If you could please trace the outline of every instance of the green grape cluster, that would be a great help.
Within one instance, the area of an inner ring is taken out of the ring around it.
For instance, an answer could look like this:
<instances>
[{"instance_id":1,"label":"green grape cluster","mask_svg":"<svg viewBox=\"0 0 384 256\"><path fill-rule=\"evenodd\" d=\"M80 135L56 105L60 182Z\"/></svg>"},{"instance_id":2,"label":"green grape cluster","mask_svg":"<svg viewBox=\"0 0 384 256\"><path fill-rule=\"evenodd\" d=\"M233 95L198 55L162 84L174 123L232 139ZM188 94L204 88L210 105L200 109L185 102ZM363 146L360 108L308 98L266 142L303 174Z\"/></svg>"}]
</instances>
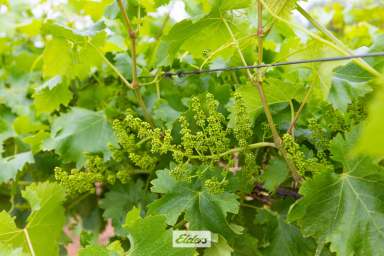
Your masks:
<instances>
[{"instance_id":1,"label":"green grape cluster","mask_svg":"<svg viewBox=\"0 0 384 256\"><path fill-rule=\"evenodd\" d=\"M245 174L246 180L248 183L252 183L255 181L254 176L255 175L257 175L259 171L259 167L256 163L256 156L253 152L249 151L248 151L244 153L244 163L242 167L242 170Z\"/></svg>"},{"instance_id":2,"label":"green grape cluster","mask_svg":"<svg viewBox=\"0 0 384 256\"><path fill-rule=\"evenodd\" d=\"M234 112L236 116L233 129L228 129L224 115L218 111L219 104L210 93L203 96L191 98L189 111L179 117L178 121L180 125L180 143L175 143L170 130L154 128L148 123L135 116L128 111L124 119L114 120L112 126L118 142L118 147L111 146L112 159L106 162L99 156L88 156L85 168L66 171L58 167L55 171L57 180L73 195L86 192L94 193L96 181L106 184L113 184L118 181L123 183L127 183L136 170L148 173L154 172L163 154L169 154L176 163L176 167L171 169L170 174L180 181L191 182L194 177L204 180L200 174L193 175L188 166L192 163L199 161L203 164L211 165L219 160L223 160L230 165L234 157L230 154L223 154L236 145L231 145L231 135L235 138L242 149L242 173L248 182L254 182L253 176L257 172L256 155L246 148L253 134L252 128L244 102L239 94L235 94ZM203 182L206 188L213 193L219 193L227 182L210 179ZM230 170L226 168L225 173Z\"/></svg>"},{"instance_id":3,"label":"green grape cluster","mask_svg":"<svg viewBox=\"0 0 384 256\"><path fill-rule=\"evenodd\" d=\"M173 141L170 130L163 130L159 128L153 128L147 123L129 113L123 121L115 120L113 124L113 128L121 146L129 155L131 161L137 166L141 168L154 168L156 161L160 155L171 153L176 162L182 163L190 159L205 161L207 160L218 160L219 156L215 159L215 156L229 149L230 145L230 141L225 124L225 118L221 113L217 111L218 103L211 94L206 94L204 108L199 97L191 98L190 111L193 115L193 120L189 121L186 115L180 116L178 120L180 126L181 144L176 144L172 143ZM143 153L143 150L138 150L138 144L149 147L151 154ZM191 123L196 124L198 130L191 130Z\"/></svg>"},{"instance_id":4,"label":"green grape cluster","mask_svg":"<svg viewBox=\"0 0 384 256\"><path fill-rule=\"evenodd\" d=\"M135 165L136 166L143 170L154 170L158 161L158 159L145 152L141 152L139 153L131 153L129 154L129 158Z\"/></svg>"},{"instance_id":5,"label":"green grape cluster","mask_svg":"<svg viewBox=\"0 0 384 256\"><path fill-rule=\"evenodd\" d=\"M313 174L323 169L324 169L328 168L325 161L325 163L320 163L318 159L313 157L307 159L303 151L301 151L299 144L296 143L294 137L290 134L288 134L288 133L283 135L282 139L284 148L288 154L288 157L293 161L296 166L298 170L300 175L303 177L307 176L307 173Z\"/></svg>"},{"instance_id":6,"label":"green grape cluster","mask_svg":"<svg viewBox=\"0 0 384 256\"><path fill-rule=\"evenodd\" d=\"M362 99L358 99L354 101L348 106L348 107L346 115L347 120L351 127L361 123L361 121L366 119L368 116L367 108L366 105Z\"/></svg>"},{"instance_id":7,"label":"green grape cluster","mask_svg":"<svg viewBox=\"0 0 384 256\"><path fill-rule=\"evenodd\" d=\"M70 171L66 171L59 167L55 167L55 178L66 190L68 194L74 196L74 195L88 192L89 193L95 193L95 183L98 182L106 184L115 184L118 179L122 183L127 183L131 175L131 169L123 168L112 168L99 156L88 156L86 163L83 169L71 169Z\"/></svg>"},{"instance_id":8,"label":"green grape cluster","mask_svg":"<svg viewBox=\"0 0 384 256\"><path fill-rule=\"evenodd\" d=\"M255 177L257 174L259 169L256 163L256 155L250 150L246 149L249 144L252 136L253 136L252 124L249 118L249 115L246 108L245 103L241 95L242 94L234 93L235 105L234 103L235 124L233 130L234 135L238 143L239 147L246 148L242 151L243 159L243 163L241 169L242 174L244 182L251 186L256 181Z\"/></svg>"},{"instance_id":9,"label":"green grape cluster","mask_svg":"<svg viewBox=\"0 0 384 256\"><path fill-rule=\"evenodd\" d=\"M87 162L85 166L85 170L81 170L76 168L71 170L68 172L59 167L55 167L55 178L66 190L69 195L74 195L84 193L86 192L93 193L95 192L95 182L102 182L109 178L109 174L104 165L103 160L97 156L88 158Z\"/></svg>"},{"instance_id":10,"label":"green grape cluster","mask_svg":"<svg viewBox=\"0 0 384 256\"><path fill-rule=\"evenodd\" d=\"M241 95L237 91L234 95L235 103L234 108L235 122L235 126L233 130L236 140L237 140L240 147L246 147L248 144L248 142L252 136L253 135L251 122L250 122L246 107Z\"/></svg>"},{"instance_id":11,"label":"green grape cluster","mask_svg":"<svg viewBox=\"0 0 384 256\"><path fill-rule=\"evenodd\" d=\"M219 181L216 177L212 177L212 178L205 180L204 184L205 190L206 188L208 192L212 194L220 194L224 192L225 190L225 186L228 185L228 181L224 179L221 181Z\"/></svg>"},{"instance_id":12,"label":"green grape cluster","mask_svg":"<svg viewBox=\"0 0 384 256\"><path fill-rule=\"evenodd\" d=\"M184 163L177 165L173 168L170 171L170 175L174 177L177 181L184 181L190 183L192 182L192 176L190 166Z\"/></svg>"},{"instance_id":13,"label":"green grape cluster","mask_svg":"<svg viewBox=\"0 0 384 256\"><path fill-rule=\"evenodd\" d=\"M348 130L349 130L350 127L346 121L346 120L343 114L339 111L330 107L326 110L324 115L327 119L327 127L330 131L331 133L336 134L340 132L342 133Z\"/></svg>"},{"instance_id":14,"label":"green grape cluster","mask_svg":"<svg viewBox=\"0 0 384 256\"><path fill-rule=\"evenodd\" d=\"M229 146L230 141L227 136L228 136L227 131L224 126L225 120L224 115L217 111L218 107L218 102L214 98L212 94L207 94L206 98L207 116L207 125L205 129L207 133L207 141L210 150L212 154L216 154L224 151L228 149L230 145Z\"/></svg>"},{"instance_id":15,"label":"green grape cluster","mask_svg":"<svg viewBox=\"0 0 384 256\"><path fill-rule=\"evenodd\" d=\"M205 155L216 155L229 149L230 143L227 131L225 128L225 119L224 115L217 111L218 106L218 102L214 99L213 95L208 93L205 98L205 110L202 106L201 101L198 97L193 97L191 100L191 104L190 109L193 114L193 122L198 126L198 130L194 132L190 129L190 124L185 116L182 116L178 119L181 126L181 139L182 141L180 149L184 151L187 158L196 154L198 159L203 160Z\"/></svg>"},{"instance_id":16,"label":"green grape cluster","mask_svg":"<svg viewBox=\"0 0 384 256\"><path fill-rule=\"evenodd\" d=\"M150 151L153 153L159 153L164 154L173 149L173 146L171 144L172 139L170 130L162 130L159 128L152 128L149 123L143 121L139 118L133 116L132 114L128 113L123 121L114 120L113 125L113 129L115 132L119 143L127 153L137 152L138 147L142 144L149 141L151 146ZM137 141L138 138L141 141ZM125 147L126 144L129 147Z\"/></svg>"},{"instance_id":17,"label":"green grape cluster","mask_svg":"<svg viewBox=\"0 0 384 256\"><path fill-rule=\"evenodd\" d=\"M308 120L308 127L311 131L311 138L313 143L317 150L317 157L322 161L326 161L326 154L325 152L329 147L330 138L329 137L323 129L316 118L312 118Z\"/></svg>"},{"instance_id":18,"label":"green grape cluster","mask_svg":"<svg viewBox=\"0 0 384 256\"><path fill-rule=\"evenodd\" d=\"M289 157L295 164L298 170L303 177L305 173L305 158L304 153L300 150L300 146L296 143L292 135L285 133L282 138L284 148L287 152Z\"/></svg>"},{"instance_id":19,"label":"green grape cluster","mask_svg":"<svg viewBox=\"0 0 384 256\"><path fill-rule=\"evenodd\" d=\"M98 156L89 156L85 166L82 170L75 169L68 171L56 168L56 179L66 187L72 194L88 192L94 192L94 182L101 182L107 184L113 184L117 181L126 183L136 171L150 173L154 171L164 154L171 156L176 163L176 167L171 169L171 174L178 180L191 182L192 178L200 175L193 175L187 166L198 161L202 164L212 164L220 160L225 162L228 167L233 161L233 155L227 153L236 145L231 145L232 135L242 149L239 157L241 164L242 175L250 182L255 182L254 176L257 172L256 155L246 148L252 136L252 126L243 100L240 94L234 94L235 101L234 108L235 120L233 129L228 128L223 114L218 111L219 104L210 93L199 97L193 97L190 102L189 110L178 118L180 126L180 143L175 143L170 130L154 128L148 123L133 115L133 113L128 111L123 119L114 119L112 127L118 141L119 147L111 147L112 159L106 162ZM205 183L214 191L218 192L218 183L214 180L210 180ZM228 172L229 168L224 171Z\"/></svg>"},{"instance_id":20,"label":"green grape cluster","mask_svg":"<svg viewBox=\"0 0 384 256\"><path fill-rule=\"evenodd\" d=\"M103 180L103 176L101 173L85 172L78 169L73 169L69 172L64 171L61 167L55 167L55 179L64 187L68 194L73 196L77 194L86 193L84 192L95 193L95 185L94 187L95 182L100 182Z\"/></svg>"}]
</instances>

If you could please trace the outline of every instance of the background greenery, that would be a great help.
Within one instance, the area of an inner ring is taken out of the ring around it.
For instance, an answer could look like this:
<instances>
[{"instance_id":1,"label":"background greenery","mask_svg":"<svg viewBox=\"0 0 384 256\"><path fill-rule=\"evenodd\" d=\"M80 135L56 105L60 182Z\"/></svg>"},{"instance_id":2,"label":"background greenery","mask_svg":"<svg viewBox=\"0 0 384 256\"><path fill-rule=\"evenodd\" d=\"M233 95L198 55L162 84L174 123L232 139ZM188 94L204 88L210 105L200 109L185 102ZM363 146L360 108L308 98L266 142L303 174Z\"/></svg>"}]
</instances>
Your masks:
<instances>
[{"instance_id":1,"label":"background greenery","mask_svg":"<svg viewBox=\"0 0 384 256\"><path fill-rule=\"evenodd\" d=\"M383 57L305 64L245 71L220 72L195 76L164 77L161 72L215 68L339 56L384 51L384 6L382 2L370 0L347 2L332 1L260 0L193 0L183 1L155 0L98 1L86 0L50 1L0 0L0 211L0 255L192 255L219 256L234 255L384 255L384 180L383 165L384 147L383 118L384 114ZM174 249L171 243L171 229L211 230L214 234L213 248L205 249Z\"/></svg>"}]
</instances>

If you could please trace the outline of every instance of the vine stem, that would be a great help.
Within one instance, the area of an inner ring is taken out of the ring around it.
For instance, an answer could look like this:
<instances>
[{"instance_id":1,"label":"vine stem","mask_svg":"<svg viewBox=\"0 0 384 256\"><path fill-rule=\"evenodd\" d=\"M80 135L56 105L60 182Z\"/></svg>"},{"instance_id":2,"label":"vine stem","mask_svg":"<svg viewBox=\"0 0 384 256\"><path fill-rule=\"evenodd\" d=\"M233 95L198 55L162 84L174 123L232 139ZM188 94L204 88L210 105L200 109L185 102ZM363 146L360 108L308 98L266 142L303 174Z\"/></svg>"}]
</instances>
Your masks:
<instances>
[{"instance_id":1,"label":"vine stem","mask_svg":"<svg viewBox=\"0 0 384 256\"><path fill-rule=\"evenodd\" d=\"M109 61L105 56L103 52L101 52L99 48L98 48L93 44L90 42L87 43L94 48L98 53L100 56L109 67L116 73L126 86L132 89L133 89L131 84L126 80L122 73L118 70L116 66Z\"/></svg>"},{"instance_id":2,"label":"vine stem","mask_svg":"<svg viewBox=\"0 0 384 256\"><path fill-rule=\"evenodd\" d=\"M302 101L298 110L294 116L294 117L291 122L289 129L288 128L287 133L292 134L298 120L304 108L304 107L308 101L312 91L313 86L310 86L310 87L306 93Z\"/></svg>"},{"instance_id":3,"label":"vine stem","mask_svg":"<svg viewBox=\"0 0 384 256\"><path fill-rule=\"evenodd\" d=\"M299 174L295 165L289 157L282 144L282 140L277 130L273 120L272 114L270 110L268 102L264 92L261 71L258 72L257 80L254 78L251 72L247 68L247 73L250 80L256 87L267 119L268 124L271 130L274 143L275 147L278 149L285 160L294 180L296 184L300 183L301 179ZM258 39L258 64L262 64L263 54L263 38L262 15L262 3L258 0L258 29L257 33ZM223 21L233 41L242 62L246 66L248 65L240 48L237 40L227 21L223 17Z\"/></svg>"},{"instance_id":4,"label":"vine stem","mask_svg":"<svg viewBox=\"0 0 384 256\"><path fill-rule=\"evenodd\" d=\"M36 256L34 249L32 245L32 244L27 228L24 228L23 230L28 246L29 250L31 254L31 256Z\"/></svg>"},{"instance_id":5,"label":"vine stem","mask_svg":"<svg viewBox=\"0 0 384 256\"><path fill-rule=\"evenodd\" d=\"M276 145L274 143L268 142L260 142L258 143L250 144L246 147L242 147L234 148L219 154L205 156L205 158L209 159L213 159L222 157L226 155L238 152L245 150L261 148L266 147L275 147L276 149ZM201 158L201 156L199 156L193 157L192 155L191 159L196 158Z\"/></svg>"},{"instance_id":6,"label":"vine stem","mask_svg":"<svg viewBox=\"0 0 384 256\"><path fill-rule=\"evenodd\" d=\"M267 99L264 92L263 85L263 80L261 70L257 70L258 74L257 79L255 82L267 119L269 125L271 130L273 139L275 143L281 154L285 160L294 180L296 184L300 183L301 178L295 165L293 161L289 158L288 154L284 148L281 138L274 123ZM259 0L258 0L257 4L258 14L258 65L262 64L263 56L263 22L262 18L263 10L263 3Z\"/></svg>"},{"instance_id":7,"label":"vine stem","mask_svg":"<svg viewBox=\"0 0 384 256\"><path fill-rule=\"evenodd\" d=\"M137 69L137 49L136 45L137 33L133 30L131 22L125 10L124 5L122 0L118 0L118 3L123 19L125 25L130 39L131 46L130 48L131 52L132 66L131 64L132 75L132 79L131 88L133 88L135 92L138 103L143 112L145 120L153 127L154 127L154 123L152 118L148 111L142 95L140 91L140 85L138 80Z\"/></svg>"}]
</instances>

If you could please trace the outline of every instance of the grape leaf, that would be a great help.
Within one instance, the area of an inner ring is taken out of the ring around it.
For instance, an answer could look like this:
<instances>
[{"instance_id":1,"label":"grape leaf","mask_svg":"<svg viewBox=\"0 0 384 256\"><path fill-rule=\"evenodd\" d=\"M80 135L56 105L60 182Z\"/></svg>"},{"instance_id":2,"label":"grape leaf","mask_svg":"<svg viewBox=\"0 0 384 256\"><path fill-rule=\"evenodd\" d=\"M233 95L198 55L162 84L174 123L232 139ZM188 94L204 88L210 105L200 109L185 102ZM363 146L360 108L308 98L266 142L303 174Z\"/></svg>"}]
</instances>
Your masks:
<instances>
[{"instance_id":1,"label":"grape leaf","mask_svg":"<svg viewBox=\"0 0 384 256\"><path fill-rule=\"evenodd\" d=\"M185 212L185 218L190 224L190 229L207 229L221 234L225 237L230 237L235 233L226 220L227 213L237 213L239 206L236 195L226 192L219 194L211 194L198 186L198 184L190 184L186 182L177 181L170 175L168 170L157 171L157 179L152 181L153 187L151 188L152 192L164 194L163 196L149 205L149 214L162 214L166 216L168 225L174 225L181 214Z\"/></svg>"},{"instance_id":2,"label":"grape leaf","mask_svg":"<svg viewBox=\"0 0 384 256\"><path fill-rule=\"evenodd\" d=\"M34 158L32 154L32 152L23 152L25 153L21 153L4 158L0 158L0 183L10 181L8 180L15 179L16 176L18 171L23 168L24 165L28 163L34 163Z\"/></svg>"},{"instance_id":3,"label":"grape leaf","mask_svg":"<svg viewBox=\"0 0 384 256\"><path fill-rule=\"evenodd\" d=\"M43 72L44 77L50 77L60 75L65 75L69 69L72 63L71 54L71 46L67 41L55 38L48 42L44 51L44 55L43 57L44 61Z\"/></svg>"},{"instance_id":4,"label":"grape leaf","mask_svg":"<svg viewBox=\"0 0 384 256\"><path fill-rule=\"evenodd\" d=\"M38 113L49 113L59 109L60 105L64 105L64 106L68 105L72 97L72 92L68 89L68 84L62 81L61 77L56 76L51 79L47 81L41 86L37 88L33 96L34 100L34 104L35 108Z\"/></svg>"},{"instance_id":5,"label":"grape leaf","mask_svg":"<svg viewBox=\"0 0 384 256\"><path fill-rule=\"evenodd\" d=\"M266 189L271 192L274 192L279 185L285 181L288 176L289 172L286 164L283 160L279 159L273 159L269 164L261 177L262 181L263 179L265 189Z\"/></svg>"},{"instance_id":6,"label":"grape leaf","mask_svg":"<svg viewBox=\"0 0 384 256\"><path fill-rule=\"evenodd\" d=\"M300 101L302 98L304 90L304 85L300 83L295 79L291 81L287 79L282 80L279 78L269 77L264 85L264 92L269 104L273 104L287 102L294 99ZM263 107L261 103L259 95L256 86L251 84L247 84L236 90L241 94L243 99L251 120L253 120L261 111Z\"/></svg>"},{"instance_id":7,"label":"grape leaf","mask_svg":"<svg viewBox=\"0 0 384 256\"><path fill-rule=\"evenodd\" d=\"M356 151L362 153L370 154L375 156L382 157L384 156L384 137L383 130L384 124L383 120L384 112L384 90L380 89L377 93L374 99L371 103L369 107L369 114L367 119L364 125L359 143L356 146Z\"/></svg>"},{"instance_id":8,"label":"grape leaf","mask_svg":"<svg viewBox=\"0 0 384 256\"><path fill-rule=\"evenodd\" d=\"M231 256L233 251L234 251L228 244L226 240L222 237L220 235L217 239L217 241L212 241L214 242L211 247L207 248L204 252L204 256Z\"/></svg>"},{"instance_id":9,"label":"grape leaf","mask_svg":"<svg viewBox=\"0 0 384 256\"><path fill-rule=\"evenodd\" d=\"M103 46L105 42L105 32L96 32L104 26L97 23L87 31L83 32L80 32L49 22L43 25L43 33L52 35L54 37L47 44L43 54L43 76L46 78L57 76L65 76L71 78L77 77L84 78L88 75L92 67L98 66L102 63L102 59L97 48Z\"/></svg>"},{"instance_id":10,"label":"grape leaf","mask_svg":"<svg viewBox=\"0 0 384 256\"><path fill-rule=\"evenodd\" d=\"M375 77L366 70L362 68L355 63L351 61L345 65L339 67L334 70L334 75L330 92L328 98L334 107L345 112L349 104L355 99L363 96L372 91L372 89L368 82L372 81ZM384 61L380 58L364 58L364 62L365 61L375 69L381 71L384 66ZM384 45L382 42L383 36L379 36L374 45L370 48L368 52L370 53L384 51Z\"/></svg>"},{"instance_id":11,"label":"grape leaf","mask_svg":"<svg viewBox=\"0 0 384 256\"><path fill-rule=\"evenodd\" d=\"M22 192L23 197L27 200L31 207L31 213L28 218L26 226L22 229L19 229L14 222L14 219L5 211L0 212L0 244L2 243L8 246L12 246L14 248L22 247L25 252L29 252L34 255L38 256L53 255L59 255L59 240L61 236L61 232L65 221L64 212L62 205L65 196L64 191L58 184L45 182L45 183L36 184L36 183L29 186ZM30 251L34 250L34 254Z\"/></svg>"},{"instance_id":12,"label":"grape leaf","mask_svg":"<svg viewBox=\"0 0 384 256\"><path fill-rule=\"evenodd\" d=\"M366 82L371 80L375 78L374 75L370 73L366 70L362 68L354 62L350 61L349 63L345 65L334 70L336 76L343 79L353 82L359 83L360 82ZM380 34L376 39L374 44L369 48L368 53L372 53L381 52L384 50L384 42L383 44L384 36ZM366 62L376 70L381 71L384 67L384 62L383 58L363 58Z\"/></svg>"},{"instance_id":13,"label":"grape leaf","mask_svg":"<svg viewBox=\"0 0 384 256\"><path fill-rule=\"evenodd\" d=\"M254 237L247 233L237 237L233 246L234 249L233 256L247 256L251 255L258 256L262 256L258 248L258 240Z\"/></svg>"},{"instance_id":14,"label":"grape leaf","mask_svg":"<svg viewBox=\"0 0 384 256\"><path fill-rule=\"evenodd\" d=\"M55 150L66 161L75 161L79 167L84 163L86 153L103 153L106 159L110 157L109 144L115 145L116 141L111 127L107 121L105 115L102 111L96 112L80 108L72 108L70 112L62 115L53 121L51 132L51 138L46 141L44 146L46 150Z\"/></svg>"},{"instance_id":15,"label":"grape leaf","mask_svg":"<svg viewBox=\"0 0 384 256\"><path fill-rule=\"evenodd\" d=\"M87 14L91 16L93 20L99 20L103 15L106 7L114 2L113 0L103 0L99 1L87 0L70 0L70 4L74 6L77 10L80 10Z\"/></svg>"},{"instance_id":16,"label":"grape leaf","mask_svg":"<svg viewBox=\"0 0 384 256\"><path fill-rule=\"evenodd\" d=\"M354 99L361 97L372 91L372 89L367 83L363 82L362 83L350 82L347 80L341 79L335 76L332 81L331 89L330 89L328 97L329 102L337 109L342 110L340 111L346 112L349 104L351 104Z\"/></svg>"},{"instance_id":17,"label":"grape leaf","mask_svg":"<svg viewBox=\"0 0 384 256\"><path fill-rule=\"evenodd\" d=\"M174 25L167 35L162 38L159 47L157 54L157 65L167 65L171 64L180 49L190 52L193 56L202 57L203 50L211 49L211 52L227 42L231 41L230 35L225 28L223 21L215 17L209 17L209 16L194 23L190 20L184 20ZM204 44L199 43L204 40ZM216 37L212 37L213 33Z\"/></svg>"},{"instance_id":18,"label":"grape leaf","mask_svg":"<svg viewBox=\"0 0 384 256\"><path fill-rule=\"evenodd\" d=\"M87 248L82 248L79 252L79 256L112 256L113 254L108 251L109 250L105 248L100 245L94 245L90 246L85 247Z\"/></svg>"},{"instance_id":19,"label":"grape leaf","mask_svg":"<svg viewBox=\"0 0 384 256\"><path fill-rule=\"evenodd\" d=\"M326 62L322 63L308 63L297 65L284 67L284 73L291 72L295 70L311 71L308 77L304 80L312 89L312 98L314 98L327 101L332 84L333 76L333 70L338 67L344 64L344 62ZM289 37L283 41L281 51L276 55L275 61L293 61L303 59L312 59L330 57L339 56L339 52L315 40L309 40L305 43L301 42L300 38L296 37Z\"/></svg>"},{"instance_id":20,"label":"grape leaf","mask_svg":"<svg viewBox=\"0 0 384 256\"><path fill-rule=\"evenodd\" d=\"M106 247L104 247L100 245L91 245L81 249L79 252L79 256L124 256L126 255L119 241L114 241Z\"/></svg>"},{"instance_id":21,"label":"grape leaf","mask_svg":"<svg viewBox=\"0 0 384 256\"><path fill-rule=\"evenodd\" d=\"M30 107L31 100L26 97L28 93L28 89L29 75L24 75L12 78L7 81L11 86L7 87L6 86L2 86L0 81L0 104L6 105L11 108L14 113L21 115L29 115L30 111L29 105Z\"/></svg>"},{"instance_id":22,"label":"grape leaf","mask_svg":"<svg viewBox=\"0 0 384 256\"><path fill-rule=\"evenodd\" d=\"M116 234L126 234L125 230L122 228L127 212L135 206L145 206L150 199L154 199L154 195L146 192L144 189L145 184L140 180L136 182L131 181L126 184L118 184L112 187L110 191L106 193L104 198L100 202L100 207L104 210L103 217L106 219L112 219Z\"/></svg>"},{"instance_id":23,"label":"grape leaf","mask_svg":"<svg viewBox=\"0 0 384 256\"><path fill-rule=\"evenodd\" d=\"M42 124L37 122L33 122L28 116L18 116L13 122L13 126L16 133L21 134L26 134L33 133L46 128L46 126Z\"/></svg>"},{"instance_id":24,"label":"grape leaf","mask_svg":"<svg viewBox=\"0 0 384 256\"><path fill-rule=\"evenodd\" d=\"M128 256L145 256L149 255L168 256L186 256L194 254L194 250L190 248L172 248L172 236L171 231L166 229L167 226L165 217L161 215L152 216L148 216L142 219L140 216L140 212L137 208L133 208L126 216L126 222L124 227L127 229L130 235L129 238L132 246L128 252Z\"/></svg>"},{"instance_id":25,"label":"grape leaf","mask_svg":"<svg viewBox=\"0 0 384 256\"><path fill-rule=\"evenodd\" d=\"M350 156L348 150L358 137L358 132L356 128L352 133L348 134L345 139L339 134L331 143L331 150L334 159L343 164L343 172L339 174L329 171L322 172L310 180L306 180L300 189L303 198L296 202L290 210L288 218L290 222L298 222L304 236L313 236L320 242L331 243L330 249L340 255L380 255L384 253L384 246L381 242L384 238L383 226L384 220L384 178L383 169L374 163L370 157L364 156Z\"/></svg>"},{"instance_id":26,"label":"grape leaf","mask_svg":"<svg viewBox=\"0 0 384 256\"><path fill-rule=\"evenodd\" d=\"M266 240L266 244L264 248L260 249L262 255L269 256L275 255L277 256L281 255L282 250L286 256L294 256L299 255L304 256L306 255L311 256L315 254L316 247L314 241L310 239L305 239L297 228L292 225L286 223L282 216L278 214L266 209L261 209L257 214L255 218L255 222L260 233L264 235L264 240Z\"/></svg>"}]
</instances>

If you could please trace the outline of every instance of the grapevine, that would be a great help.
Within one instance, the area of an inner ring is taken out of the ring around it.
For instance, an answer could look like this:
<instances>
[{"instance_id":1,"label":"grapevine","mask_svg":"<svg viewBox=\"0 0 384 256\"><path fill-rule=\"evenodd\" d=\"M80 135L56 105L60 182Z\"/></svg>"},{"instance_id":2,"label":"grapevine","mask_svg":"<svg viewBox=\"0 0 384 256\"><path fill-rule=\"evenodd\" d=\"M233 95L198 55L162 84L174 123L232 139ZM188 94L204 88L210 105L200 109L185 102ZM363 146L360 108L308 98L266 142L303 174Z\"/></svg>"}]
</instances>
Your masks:
<instances>
[{"instance_id":1,"label":"grapevine","mask_svg":"<svg viewBox=\"0 0 384 256\"><path fill-rule=\"evenodd\" d=\"M348 1L288 0L176 0L142 1L137 0L63 1L4 0L0 5L0 255L57 256L67 255L162 256L286 256L377 256L384 255L383 233L384 213L384 120L384 8L381 0Z\"/></svg>"}]
</instances>

